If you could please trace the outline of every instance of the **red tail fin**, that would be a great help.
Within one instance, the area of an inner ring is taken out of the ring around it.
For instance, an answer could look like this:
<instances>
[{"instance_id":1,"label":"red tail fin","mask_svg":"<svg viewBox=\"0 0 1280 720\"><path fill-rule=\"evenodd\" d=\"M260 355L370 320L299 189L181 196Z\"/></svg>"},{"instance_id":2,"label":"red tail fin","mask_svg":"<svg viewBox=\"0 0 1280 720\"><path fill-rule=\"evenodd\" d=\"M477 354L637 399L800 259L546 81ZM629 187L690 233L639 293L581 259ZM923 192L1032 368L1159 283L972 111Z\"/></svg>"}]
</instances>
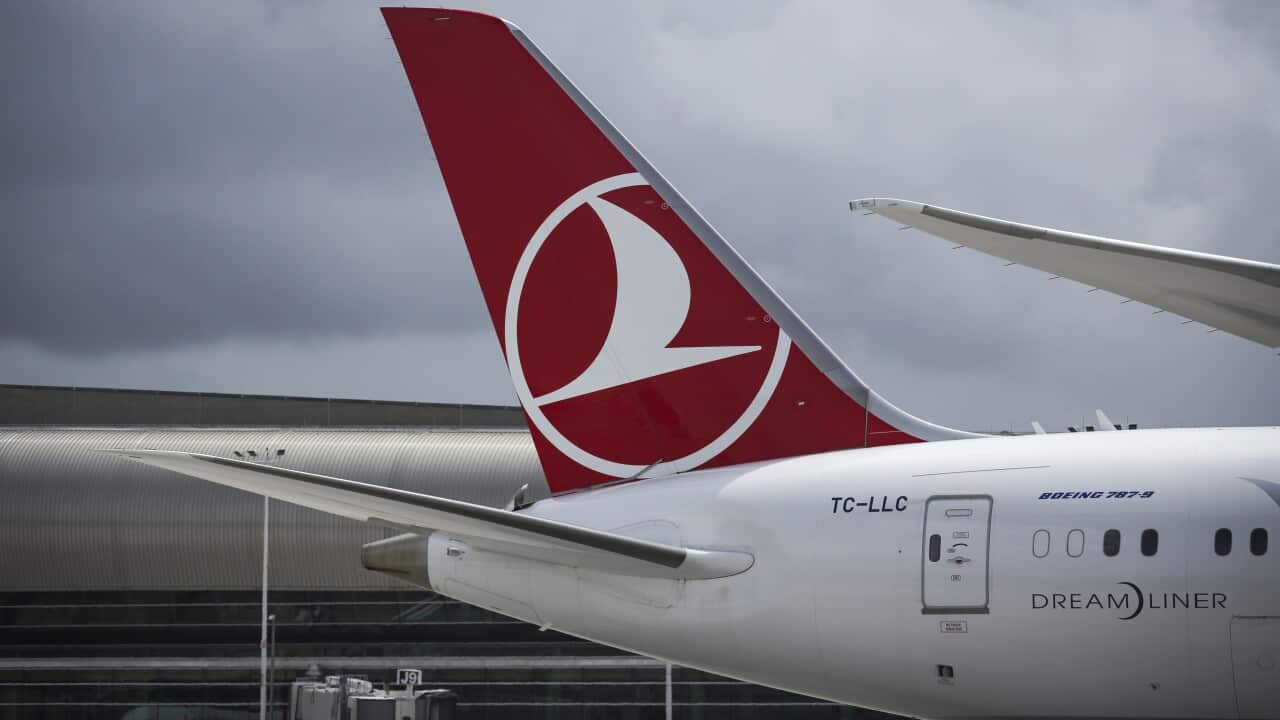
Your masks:
<instances>
[{"instance_id":1,"label":"red tail fin","mask_svg":"<svg viewBox=\"0 0 1280 720\"><path fill-rule=\"evenodd\" d=\"M430 135L457 217L553 493L612 481L840 449L966 436L910 417L880 399L863 384L518 29L498 18L457 10L387 8L383 10Z\"/></svg>"}]
</instances>

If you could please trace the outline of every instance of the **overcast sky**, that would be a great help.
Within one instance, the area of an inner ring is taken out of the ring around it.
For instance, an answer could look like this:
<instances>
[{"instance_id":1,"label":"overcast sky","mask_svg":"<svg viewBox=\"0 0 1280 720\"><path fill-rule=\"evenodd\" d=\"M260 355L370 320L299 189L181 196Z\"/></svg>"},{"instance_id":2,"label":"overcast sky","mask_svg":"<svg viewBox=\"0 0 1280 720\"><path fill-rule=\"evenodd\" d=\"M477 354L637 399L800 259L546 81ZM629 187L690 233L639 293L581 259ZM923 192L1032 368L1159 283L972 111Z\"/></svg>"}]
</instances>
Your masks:
<instances>
[{"instance_id":1,"label":"overcast sky","mask_svg":"<svg viewBox=\"0 0 1280 720\"><path fill-rule=\"evenodd\" d=\"M485 3L521 26L873 387L905 410L937 422L977 430L1078 423L1096 407L1141 425L1280 424L1280 358L1271 350L1131 302L1019 267L847 210L852 197L893 196L1082 232L1280 263L1280 3L699 3L650 1L642 3ZM494 403L513 403L513 392L420 119L375 3L319 2L5 3L0 12L0 184L0 382Z\"/></svg>"}]
</instances>

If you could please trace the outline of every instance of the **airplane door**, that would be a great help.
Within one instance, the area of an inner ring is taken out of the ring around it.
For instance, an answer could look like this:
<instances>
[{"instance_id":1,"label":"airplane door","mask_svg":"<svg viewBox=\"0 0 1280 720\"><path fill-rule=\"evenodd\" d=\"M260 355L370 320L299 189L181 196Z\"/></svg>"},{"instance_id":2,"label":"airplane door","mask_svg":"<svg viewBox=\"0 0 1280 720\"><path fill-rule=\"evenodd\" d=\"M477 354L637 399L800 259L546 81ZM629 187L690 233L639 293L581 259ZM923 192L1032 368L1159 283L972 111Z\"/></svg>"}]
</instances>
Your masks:
<instances>
[{"instance_id":1,"label":"airplane door","mask_svg":"<svg viewBox=\"0 0 1280 720\"><path fill-rule=\"evenodd\" d=\"M1236 695L1239 718L1246 719L1275 718L1280 705L1280 617L1233 617L1231 624L1232 657Z\"/></svg>"},{"instance_id":2,"label":"airplane door","mask_svg":"<svg viewBox=\"0 0 1280 720\"><path fill-rule=\"evenodd\" d=\"M989 542L992 499L988 496L933 496L926 501L923 546L922 594L923 612L929 614L988 613L989 589Z\"/></svg>"}]
</instances>

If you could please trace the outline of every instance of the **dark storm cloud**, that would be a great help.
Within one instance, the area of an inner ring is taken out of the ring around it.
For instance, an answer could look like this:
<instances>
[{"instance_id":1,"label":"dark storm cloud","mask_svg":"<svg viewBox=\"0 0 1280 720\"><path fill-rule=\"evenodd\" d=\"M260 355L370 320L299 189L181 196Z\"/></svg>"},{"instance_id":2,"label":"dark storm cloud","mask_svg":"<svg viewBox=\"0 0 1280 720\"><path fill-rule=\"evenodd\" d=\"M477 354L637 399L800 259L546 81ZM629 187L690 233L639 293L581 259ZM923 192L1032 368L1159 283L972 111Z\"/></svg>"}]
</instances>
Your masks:
<instances>
[{"instance_id":1,"label":"dark storm cloud","mask_svg":"<svg viewBox=\"0 0 1280 720\"><path fill-rule=\"evenodd\" d=\"M1280 22L1271 3L1021 4L987 2L872 5L767 2L603 4L493 2L483 7L517 21L865 379L896 404L928 419L975 429L1025 428L1032 417L1058 428L1097 407L1144 424L1275 423L1280 394L1275 357L1265 349L1113 297L1027 270L846 210L850 198L884 194L1077 231L1280 262L1280 240L1270 198L1280 174ZM78 383L507 403L511 393L456 225L396 56L373 5L246 3L11 6L0 33L7 104L0 120L7 163L0 170L7 262L0 271L0 381Z\"/></svg>"},{"instance_id":2,"label":"dark storm cloud","mask_svg":"<svg viewBox=\"0 0 1280 720\"><path fill-rule=\"evenodd\" d=\"M224 15L110 3L54 4L9 4L4 25L6 109L2 129L9 161L3 164L6 260L0 273L5 308L0 334L62 351L88 354L256 335L299 337L474 325L479 317L469 272L458 253L439 255L431 243L455 241L456 229L426 142L401 147L384 141L387 136L422 135L403 77L375 13L335 13L325 22L303 15L306 7L241 7ZM446 310L426 319L426 307Z\"/></svg>"}]
</instances>

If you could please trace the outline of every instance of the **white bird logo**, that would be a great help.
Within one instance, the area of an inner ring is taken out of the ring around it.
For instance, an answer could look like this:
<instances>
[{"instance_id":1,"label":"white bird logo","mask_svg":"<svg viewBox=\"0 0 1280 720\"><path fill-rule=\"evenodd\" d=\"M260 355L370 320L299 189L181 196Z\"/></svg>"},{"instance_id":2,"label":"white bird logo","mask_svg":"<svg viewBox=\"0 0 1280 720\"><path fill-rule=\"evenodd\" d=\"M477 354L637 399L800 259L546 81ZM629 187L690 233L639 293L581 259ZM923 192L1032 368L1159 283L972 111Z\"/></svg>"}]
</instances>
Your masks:
<instances>
[{"instance_id":1,"label":"white bird logo","mask_svg":"<svg viewBox=\"0 0 1280 720\"><path fill-rule=\"evenodd\" d=\"M556 390L537 397L535 401L540 406L672 372L760 350L762 346L668 347L684 323L690 308L691 288L687 272L679 256L666 240L649 225L629 212L597 196L587 201L605 227L613 249L617 270L617 289L614 313L607 337L595 359L578 377Z\"/></svg>"},{"instance_id":2,"label":"white bird logo","mask_svg":"<svg viewBox=\"0 0 1280 720\"><path fill-rule=\"evenodd\" d=\"M580 465L612 477L660 476L696 468L724 451L750 427L760 415L779 383L792 342L779 328L770 366L749 404L730 425L704 446L680 458L656 458L651 466L612 461L585 450L563 434L541 409L557 402L761 350L761 345L737 346L668 347L685 322L691 305L691 282L683 261L666 239L640 218L601 197L617 189L649 185L640 173L629 173L597 181L566 198L546 217L530 239L516 265L508 293L504 322L506 354L516 393L531 422L553 446ZM567 216L585 204L592 208L607 232L615 258L617 283L614 312L607 336L595 358L581 374L558 389L534 397L526 379L521 358L518 315L525 284L536 255L553 232Z\"/></svg>"}]
</instances>

